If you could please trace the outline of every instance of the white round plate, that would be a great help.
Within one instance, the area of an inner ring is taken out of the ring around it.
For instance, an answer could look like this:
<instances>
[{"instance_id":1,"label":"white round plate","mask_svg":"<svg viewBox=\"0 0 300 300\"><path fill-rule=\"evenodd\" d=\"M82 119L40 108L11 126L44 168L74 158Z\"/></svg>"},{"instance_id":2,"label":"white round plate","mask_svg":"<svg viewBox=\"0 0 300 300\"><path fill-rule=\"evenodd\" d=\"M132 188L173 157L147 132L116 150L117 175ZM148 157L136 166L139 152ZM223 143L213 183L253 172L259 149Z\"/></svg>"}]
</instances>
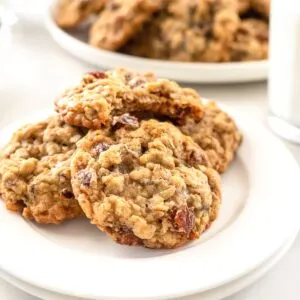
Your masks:
<instances>
[{"instance_id":1,"label":"white round plate","mask_svg":"<svg viewBox=\"0 0 300 300\"><path fill-rule=\"evenodd\" d=\"M57 26L53 19L53 13L56 0L50 7L46 16L46 25L54 40L64 49L76 57L98 67L109 69L121 66L139 71L153 71L159 76L183 82L200 83L223 83L246 82L259 81L267 79L268 67L268 61L221 63L191 63L175 62L142 58L104 50L98 49L91 46L87 43L88 35L88 30L86 26L75 30L65 31Z\"/></svg>"},{"instance_id":2,"label":"white round plate","mask_svg":"<svg viewBox=\"0 0 300 300\"><path fill-rule=\"evenodd\" d=\"M252 271L270 257L287 239L298 226L300 203L297 198L299 182L299 169L293 157L281 142L258 123L240 114L231 112L244 134L244 141L237 158L223 178L223 186L224 196L219 218L201 239L177 250L151 250L138 247L129 247L117 245L85 220L72 221L60 226L41 226L25 221L17 215L5 210L2 202L0 206L0 236L1 244L0 269L32 285L60 293L79 297L97 299L160 299L180 297L206 291L232 281ZM15 128L16 124L0 131L0 141L5 142ZM12 249L21 249L23 255L12 255Z\"/></svg>"},{"instance_id":3,"label":"white round plate","mask_svg":"<svg viewBox=\"0 0 300 300\"><path fill-rule=\"evenodd\" d=\"M298 234L294 234L276 253L261 266L256 269L248 274L234 281L209 291L194 295L181 298L181 300L219 300L238 292L243 289L252 284L259 279L265 274L273 267L279 262L279 261L287 252L291 247L294 241ZM80 298L71 297L69 296L56 293L33 286L14 277L0 270L0 277L19 289L24 291L29 294L40 298L44 300L80 300Z\"/></svg>"}]
</instances>

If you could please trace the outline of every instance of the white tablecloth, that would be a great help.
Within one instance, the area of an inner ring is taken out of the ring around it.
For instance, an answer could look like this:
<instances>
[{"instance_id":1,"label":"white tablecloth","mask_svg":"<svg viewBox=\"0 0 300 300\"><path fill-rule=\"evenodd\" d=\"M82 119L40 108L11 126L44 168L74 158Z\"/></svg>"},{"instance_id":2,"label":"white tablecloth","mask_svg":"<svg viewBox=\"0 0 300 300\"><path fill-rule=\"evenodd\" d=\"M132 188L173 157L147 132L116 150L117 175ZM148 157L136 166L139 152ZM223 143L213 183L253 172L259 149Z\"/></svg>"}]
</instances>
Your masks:
<instances>
[{"instance_id":1,"label":"white tablecloth","mask_svg":"<svg viewBox=\"0 0 300 300\"><path fill-rule=\"evenodd\" d=\"M54 97L68 85L78 79L84 71L94 68L71 57L54 42L43 27L30 24L15 27L14 45L9 57L5 58L5 64L1 59L1 66L0 101L5 102L7 109L4 117L0 121L0 126L7 124L21 113L28 114L33 110L38 110L46 106L51 108ZM280 263L263 278L252 286L241 292L227 299L230 300L300 300L300 238L299 236L293 247ZM195 86L203 96L215 99L235 109L249 114L255 122L265 123L267 110L267 98L266 83L257 83L253 84L208 86ZM22 292L0 279L0 299L7 300L38 300ZM300 164L300 147L287 144L288 148L292 151ZM21 98L24 105L16 105L11 99ZM22 255L22 249L18 255Z\"/></svg>"}]
</instances>

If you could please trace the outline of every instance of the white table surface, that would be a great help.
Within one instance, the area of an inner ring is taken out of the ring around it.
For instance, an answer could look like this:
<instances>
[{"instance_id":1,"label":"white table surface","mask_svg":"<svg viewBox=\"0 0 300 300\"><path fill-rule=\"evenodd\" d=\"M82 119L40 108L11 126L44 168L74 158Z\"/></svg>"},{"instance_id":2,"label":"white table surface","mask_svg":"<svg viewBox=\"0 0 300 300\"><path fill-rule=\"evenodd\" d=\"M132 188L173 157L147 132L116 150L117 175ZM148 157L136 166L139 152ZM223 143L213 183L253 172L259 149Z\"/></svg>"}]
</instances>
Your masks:
<instances>
[{"instance_id":1,"label":"white table surface","mask_svg":"<svg viewBox=\"0 0 300 300\"><path fill-rule=\"evenodd\" d=\"M65 87L79 78L84 71L93 70L93 67L75 59L58 47L41 25L24 23L15 27L14 38L14 44L9 56L4 64L0 60L0 74L1 78L0 89L0 100L6 103L7 110L4 116L0 121L0 127L6 124L21 114L31 113L33 109L38 110L46 106L51 107L54 97L62 91ZM299 236L291 250L266 276L250 287L233 296L226 299L230 300L300 300L300 238ZM216 99L233 108L247 113L253 118L254 122L261 122L266 124L267 100L267 94L266 83L208 86L195 86L204 97ZM0 279L0 299L7 300L38 300L18 290ZM286 143L288 147L293 153L300 165L300 147ZM10 100L17 97L26 105L17 105Z\"/></svg>"}]
</instances>

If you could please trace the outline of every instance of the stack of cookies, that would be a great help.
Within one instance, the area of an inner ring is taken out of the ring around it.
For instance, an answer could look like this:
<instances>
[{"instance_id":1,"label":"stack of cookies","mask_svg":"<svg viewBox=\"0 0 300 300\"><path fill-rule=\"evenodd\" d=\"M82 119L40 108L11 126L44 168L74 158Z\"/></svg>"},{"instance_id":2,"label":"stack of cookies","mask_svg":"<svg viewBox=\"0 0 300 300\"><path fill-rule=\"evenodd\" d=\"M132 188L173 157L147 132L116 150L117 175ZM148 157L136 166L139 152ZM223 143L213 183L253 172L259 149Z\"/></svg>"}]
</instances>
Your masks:
<instances>
[{"instance_id":1,"label":"stack of cookies","mask_svg":"<svg viewBox=\"0 0 300 300\"><path fill-rule=\"evenodd\" d=\"M143 245L150 248L174 248L199 238L217 217L221 201L220 173L225 172L241 142L241 135L234 121L213 102L204 101L195 90L180 87L177 83L164 79L158 79L152 73L140 74L121 69L107 72L94 72L85 74L78 85L67 90L55 100L56 114L43 121L23 127L15 132L9 143L0 152L0 187L1 197L9 210L21 213L24 218L43 224L61 224L63 221L80 217L86 217L102 231L106 233L119 243L127 245Z\"/></svg>"},{"instance_id":2,"label":"stack of cookies","mask_svg":"<svg viewBox=\"0 0 300 300\"><path fill-rule=\"evenodd\" d=\"M89 32L89 43L98 48L149 58L175 61L198 62L220 62L241 61L262 60L268 58L268 41L270 0L59 0L55 16L56 21L59 26L66 29L75 28L88 19L92 24Z\"/></svg>"}]
</instances>

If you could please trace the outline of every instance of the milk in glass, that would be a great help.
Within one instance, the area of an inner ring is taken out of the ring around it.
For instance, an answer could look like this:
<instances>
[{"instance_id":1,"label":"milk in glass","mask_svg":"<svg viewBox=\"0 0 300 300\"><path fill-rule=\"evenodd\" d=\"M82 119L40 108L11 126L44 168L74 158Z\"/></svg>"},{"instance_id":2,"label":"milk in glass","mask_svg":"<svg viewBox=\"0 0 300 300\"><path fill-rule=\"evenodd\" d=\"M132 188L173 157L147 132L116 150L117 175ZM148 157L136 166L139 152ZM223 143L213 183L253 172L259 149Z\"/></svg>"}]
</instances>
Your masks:
<instances>
[{"instance_id":1,"label":"milk in glass","mask_svg":"<svg viewBox=\"0 0 300 300\"><path fill-rule=\"evenodd\" d=\"M271 13L270 44L269 82L269 125L279 135L294 142L300 143L300 0L272 0Z\"/></svg>"}]
</instances>

